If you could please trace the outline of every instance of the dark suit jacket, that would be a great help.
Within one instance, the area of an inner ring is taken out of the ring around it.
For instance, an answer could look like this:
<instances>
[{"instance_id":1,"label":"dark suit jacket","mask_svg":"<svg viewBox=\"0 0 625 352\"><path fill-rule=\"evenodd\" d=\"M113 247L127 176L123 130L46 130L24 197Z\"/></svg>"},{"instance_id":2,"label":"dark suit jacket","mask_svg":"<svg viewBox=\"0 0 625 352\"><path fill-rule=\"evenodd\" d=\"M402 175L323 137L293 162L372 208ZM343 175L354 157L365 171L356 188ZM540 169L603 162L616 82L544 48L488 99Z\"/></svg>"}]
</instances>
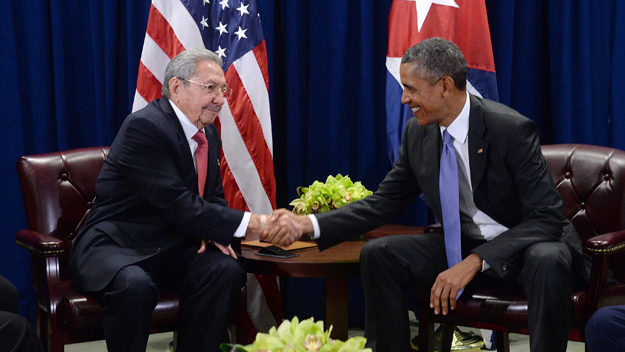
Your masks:
<instances>
[{"instance_id":1,"label":"dark suit jacket","mask_svg":"<svg viewBox=\"0 0 625 352\"><path fill-rule=\"evenodd\" d=\"M476 207L509 229L494 239L477 247L473 251L485 260L502 279L511 272L521 252L531 245L538 242L564 240L571 248L575 257L581 255L581 242L578 235L570 223L562 216L562 200L547 169L545 160L541 152L536 124L512 109L501 104L471 95L468 138L471 179ZM373 195L334 211L318 214L321 236L318 242L322 249L376 228L394 218L423 192L428 203L438 219L442 219L439 191L439 168L442 146L442 139L438 123L421 128L413 117L406 125L397 161Z\"/></svg>"},{"instance_id":2,"label":"dark suit jacket","mask_svg":"<svg viewBox=\"0 0 625 352\"><path fill-rule=\"evenodd\" d=\"M199 197L197 176L189 146L180 123L168 100L163 98L152 102L144 108L127 117L113 142L96 184L96 202L73 244L70 262L71 272L81 290L98 291L104 288L121 268L152 256L191 236L201 239L210 240L228 246L243 217L243 212L228 208L224 199L218 162L221 145L217 129L212 125L206 126L205 131L209 144L209 164L204 199Z\"/></svg>"}]
</instances>

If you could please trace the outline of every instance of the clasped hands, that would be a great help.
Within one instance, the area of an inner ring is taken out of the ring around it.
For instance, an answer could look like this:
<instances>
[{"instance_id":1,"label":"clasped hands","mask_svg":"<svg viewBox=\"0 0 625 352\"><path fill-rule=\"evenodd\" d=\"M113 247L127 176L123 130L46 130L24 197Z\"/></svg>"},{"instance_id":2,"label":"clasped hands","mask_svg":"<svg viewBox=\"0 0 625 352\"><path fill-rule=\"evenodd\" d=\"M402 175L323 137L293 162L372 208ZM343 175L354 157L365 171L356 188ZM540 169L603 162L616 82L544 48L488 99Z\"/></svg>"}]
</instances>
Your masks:
<instances>
[{"instance_id":1,"label":"clasped hands","mask_svg":"<svg viewBox=\"0 0 625 352\"><path fill-rule=\"evenodd\" d=\"M249 235L258 235L260 239L276 245L287 247L299 239L302 235L304 229L313 229L309 219L305 216L297 216L286 209L277 209L273 213L260 215L256 214L252 214L246 233ZM201 246L197 252L200 253L205 252L207 243L212 243L223 253L237 259L236 253L232 249L230 245L226 247L216 242L202 240Z\"/></svg>"},{"instance_id":2,"label":"clasped hands","mask_svg":"<svg viewBox=\"0 0 625 352\"><path fill-rule=\"evenodd\" d=\"M260 239L273 244L281 246L288 247L296 241L300 239L306 227L305 224L311 221L305 216L297 216L288 210L286 209L279 209L270 214L260 216L261 230L259 235Z\"/></svg>"}]
</instances>

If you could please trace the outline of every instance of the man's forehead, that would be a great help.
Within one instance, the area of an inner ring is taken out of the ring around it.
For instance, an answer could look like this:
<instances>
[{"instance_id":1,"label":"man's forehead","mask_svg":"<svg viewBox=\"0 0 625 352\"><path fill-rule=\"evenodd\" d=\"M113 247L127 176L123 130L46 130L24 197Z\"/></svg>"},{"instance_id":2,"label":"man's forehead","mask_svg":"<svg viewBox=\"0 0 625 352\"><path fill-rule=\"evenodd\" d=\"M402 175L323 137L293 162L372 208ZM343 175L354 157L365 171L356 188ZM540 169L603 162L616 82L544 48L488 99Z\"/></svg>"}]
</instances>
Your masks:
<instances>
[{"instance_id":1,"label":"man's forehead","mask_svg":"<svg viewBox=\"0 0 625 352\"><path fill-rule=\"evenodd\" d=\"M223 71L221 67L216 63L212 61L206 60L199 63L196 71L196 75L198 77L217 84L221 84L225 82L225 76Z\"/></svg>"}]
</instances>

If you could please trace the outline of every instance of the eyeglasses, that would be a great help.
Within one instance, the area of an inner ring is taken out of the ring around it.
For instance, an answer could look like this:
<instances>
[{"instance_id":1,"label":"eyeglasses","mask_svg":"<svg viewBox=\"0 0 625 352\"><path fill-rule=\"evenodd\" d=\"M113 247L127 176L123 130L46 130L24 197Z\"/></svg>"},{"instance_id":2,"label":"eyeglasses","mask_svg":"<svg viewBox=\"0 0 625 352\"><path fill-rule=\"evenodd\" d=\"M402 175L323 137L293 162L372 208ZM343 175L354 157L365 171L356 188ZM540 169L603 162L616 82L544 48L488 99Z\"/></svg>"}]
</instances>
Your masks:
<instances>
[{"instance_id":1,"label":"eyeglasses","mask_svg":"<svg viewBox=\"0 0 625 352\"><path fill-rule=\"evenodd\" d=\"M212 96L216 96L220 92L226 100L227 99L231 97L233 92L233 89L229 87L217 87L217 86L213 84L209 84L209 85L198 82L192 80L181 78L179 78L179 79L200 85L204 88L208 95Z\"/></svg>"}]
</instances>

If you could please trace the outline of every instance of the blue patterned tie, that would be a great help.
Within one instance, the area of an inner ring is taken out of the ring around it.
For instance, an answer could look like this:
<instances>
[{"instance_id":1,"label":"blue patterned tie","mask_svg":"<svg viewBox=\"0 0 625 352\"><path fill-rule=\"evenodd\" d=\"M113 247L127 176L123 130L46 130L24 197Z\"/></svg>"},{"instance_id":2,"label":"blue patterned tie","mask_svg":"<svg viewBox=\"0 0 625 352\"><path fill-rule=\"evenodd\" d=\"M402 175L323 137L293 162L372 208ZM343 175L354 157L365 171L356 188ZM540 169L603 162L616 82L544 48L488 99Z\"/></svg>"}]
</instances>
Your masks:
<instances>
[{"instance_id":1,"label":"blue patterned tie","mask_svg":"<svg viewBox=\"0 0 625 352\"><path fill-rule=\"evenodd\" d=\"M448 265L450 268L458 263L462 260L461 247L461 232L459 206L459 191L458 166L453 145L453 139L446 128L443 133L444 142L440 166L439 187L442 212L445 243ZM462 288L458 294L458 298L463 290Z\"/></svg>"}]
</instances>

